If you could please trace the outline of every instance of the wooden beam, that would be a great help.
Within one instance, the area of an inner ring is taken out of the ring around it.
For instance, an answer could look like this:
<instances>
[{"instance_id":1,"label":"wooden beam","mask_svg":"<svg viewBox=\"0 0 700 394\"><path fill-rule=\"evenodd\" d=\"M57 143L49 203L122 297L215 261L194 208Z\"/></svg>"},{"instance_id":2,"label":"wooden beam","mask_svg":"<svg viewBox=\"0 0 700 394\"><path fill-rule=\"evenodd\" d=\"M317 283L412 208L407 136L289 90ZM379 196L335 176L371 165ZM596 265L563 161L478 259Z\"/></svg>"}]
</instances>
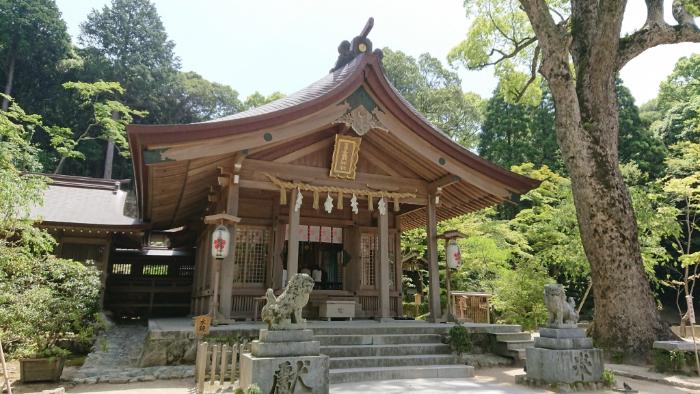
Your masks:
<instances>
[{"instance_id":1,"label":"wooden beam","mask_svg":"<svg viewBox=\"0 0 700 394\"><path fill-rule=\"evenodd\" d=\"M430 320L433 322L440 322L442 315L440 296L440 287L437 244L437 220L435 198L435 194L431 193L428 195L427 216L427 251L429 274L429 300Z\"/></svg>"},{"instance_id":2,"label":"wooden beam","mask_svg":"<svg viewBox=\"0 0 700 394\"><path fill-rule=\"evenodd\" d=\"M240 181L240 187L243 189L247 189L262 190L278 192L279 188L268 180L258 180L242 178ZM427 205L427 198L423 196L413 198L401 199L401 204L422 205ZM321 185L346 187L351 188L357 186L360 188L367 188L361 185L345 184L328 183L328 184L321 182L314 182L313 185ZM366 196L357 195L358 200L365 200Z\"/></svg>"},{"instance_id":3,"label":"wooden beam","mask_svg":"<svg viewBox=\"0 0 700 394\"><path fill-rule=\"evenodd\" d=\"M289 163L303 157L324 149L328 149L332 144L334 140L333 138L327 138L316 142L305 147L289 153L274 160L274 162L283 163Z\"/></svg>"},{"instance_id":4,"label":"wooden beam","mask_svg":"<svg viewBox=\"0 0 700 394\"><path fill-rule=\"evenodd\" d=\"M219 138L208 140L171 145L148 145L146 152L154 151L158 153L161 161L178 161L227 154L263 146L283 141L291 140L320 130L327 127L347 110L348 104L332 105L306 117L278 126L262 130L239 134L228 137Z\"/></svg>"},{"instance_id":5,"label":"wooden beam","mask_svg":"<svg viewBox=\"0 0 700 394\"><path fill-rule=\"evenodd\" d=\"M450 174L429 183L428 186L428 191L437 191L437 190L462 181L460 177L455 175Z\"/></svg>"},{"instance_id":6,"label":"wooden beam","mask_svg":"<svg viewBox=\"0 0 700 394\"><path fill-rule=\"evenodd\" d=\"M285 180L297 180L313 184L331 185L335 186L353 188L371 188L369 189L414 193L420 196L425 196L428 192L426 182L420 179L362 173L357 173L354 181L341 179L332 178L328 176L328 169L324 168L269 162L248 159L244 161L244 167L243 174L250 173L257 175L252 179L266 179L259 173L266 172Z\"/></svg>"},{"instance_id":7,"label":"wooden beam","mask_svg":"<svg viewBox=\"0 0 700 394\"><path fill-rule=\"evenodd\" d=\"M460 177L482 190L494 195L502 197L509 197L511 193L507 186L492 178L488 175L478 171L459 162L443 152L407 128L402 122L392 115L387 113L378 112L377 116L381 122L385 124L392 134L396 136L406 146L410 147L415 154L442 168L447 171Z\"/></svg>"},{"instance_id":8,"label":"wooden beam","mask_svg":"<svg viewBox=\"0 0 700 394\"><path fill-rule=\"evenodd\" d=\"M235 216L231 215L227 213L218 213L220 214L209 215L204 217L203 222L206 224L218 224L222 222L228 224L235 224L240 222L242 218Z\"/></svg>"}]
</instances>

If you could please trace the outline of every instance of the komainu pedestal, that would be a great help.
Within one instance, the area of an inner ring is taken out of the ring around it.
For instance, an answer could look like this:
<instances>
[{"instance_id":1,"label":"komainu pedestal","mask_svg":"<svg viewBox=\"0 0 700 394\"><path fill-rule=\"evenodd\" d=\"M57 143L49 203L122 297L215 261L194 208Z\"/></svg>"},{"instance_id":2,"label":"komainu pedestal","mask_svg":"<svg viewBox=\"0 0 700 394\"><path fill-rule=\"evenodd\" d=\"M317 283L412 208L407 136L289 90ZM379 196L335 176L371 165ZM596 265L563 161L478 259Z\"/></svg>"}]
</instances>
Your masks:
<instances>
[{"instance_id":1,"label":"komainu pedestal","mask_svg":"<svg viewBox=\"0 0 700 394\"><path fill-rule=\"evenodd\" d=\"M528 379L548 384L557 383L598 382L602 381L603 365L603 350L593 348L591 338L586 337L584 329L576 328L542 328L540 332L540 337L535 339L535 347L526 349L526 371Z\"/></svg>"},{"instance_id":2,"label":"komainu pedestal","mask_svg":"<svg viewBox=\"0 0 700 394\"><path fill-rule=\"evenodd\" d=\"M242 353L240 368L240 387L244 388L251 384L258 384L263 394L295 394L300 393L327 394L329 390L329 357L320 353L320 341L313 341L313 331L305 328L305 322L301 317L301 310L307 302L314 283L307 274L295 274L284 291L279 297L275 297L270 289L267 293L268 302L263 309L262 317L268 324L268 329L260 329L259 338L251 343L251 353Z\"/></svg>"},{"instance_id":3,"label":"komainu pedestal","mask_svg":"<svg viewBox=\"0 0 700 394\"><path fill-rule=\"evenodd\" d=\"M593 348L592 338L586 337L585 330L577 327L578 315L574 307L573 299L567 299L562 285L554 284L545 286L545 304L549 313L548 326L540 329L540 337L535 339L534 347L526 349L526 379L530 382L549 385L583 383L596 383L602 381L603 367L603 353L601 349Z\"/></svg>"},{"instance_id":4,"label":"komainu pedestal","mask_svg":"<svg viewBox=\"0 0 700 394\"><path fill-rule=\"evenodd\" d=\"M302 393L325 394L329 393L329 360L328 356L320 354L320 343L313 340L313 332L309 329L270 331L263 329L260 333L260 340L253 341L251 345L251 353L245 353L241 355L240 378L240 388L256 383L264 394L287 394Z\"/></svg>"}]
</instances>

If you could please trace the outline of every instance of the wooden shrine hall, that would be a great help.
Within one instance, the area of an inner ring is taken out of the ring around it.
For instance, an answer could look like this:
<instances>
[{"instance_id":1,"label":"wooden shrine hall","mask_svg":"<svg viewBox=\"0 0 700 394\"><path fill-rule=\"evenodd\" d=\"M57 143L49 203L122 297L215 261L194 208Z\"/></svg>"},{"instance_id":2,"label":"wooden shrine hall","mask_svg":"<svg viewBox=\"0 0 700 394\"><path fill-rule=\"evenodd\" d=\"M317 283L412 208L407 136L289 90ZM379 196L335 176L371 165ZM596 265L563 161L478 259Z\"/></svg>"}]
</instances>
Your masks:
<instances>
[{"instance_id":1,"label":"wooden shrine hall","mask_svg":"<svg viewBox=\"0 0 700 394\"><path fill-rule=\"evenodd\" d=\"M328 75L300 91L260 107L209 122L179 125L131 125L127 128L134 165L135 182L140 218L154 230L177 229L196 232L195 259L191 314L211 314L219 321L254 318L263 304L261 298L268 287L281 291L287 278L301 271L312 276L316 283L306 315L311 318L349 317L366 318L388 318L402 316L400 232L424 226L427 230L430 289L439 289L436 222L491 206L536 187L538 182L500 168L462 147L432 125L399 94L384 75L381 50L374 50L367 36L371 23L360 36L340 44L338 62ZM211 245L214 227L224 223L230 231L231 250L223 260L213 259ZM430 294L431 317L441 316L439 295Z\"/></svg>"}]
</instances>

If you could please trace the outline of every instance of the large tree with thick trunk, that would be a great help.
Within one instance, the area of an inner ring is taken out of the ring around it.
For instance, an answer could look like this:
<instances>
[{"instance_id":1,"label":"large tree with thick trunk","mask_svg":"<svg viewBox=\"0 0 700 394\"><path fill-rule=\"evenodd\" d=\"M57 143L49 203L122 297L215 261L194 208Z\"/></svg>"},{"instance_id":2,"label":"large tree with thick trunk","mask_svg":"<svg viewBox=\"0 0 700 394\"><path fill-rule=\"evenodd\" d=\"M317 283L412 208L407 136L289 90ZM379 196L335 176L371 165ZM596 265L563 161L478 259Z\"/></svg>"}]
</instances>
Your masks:
<instances>
[{"instance_id":1,"label":"large tree with thick trunk","mask_svg":"<svg viewBox=\"0 0 700 394\"><path fill-rule=\"evenodd\" d=\"M674 0L671 12L676 22L673 26L664 21L663 0L646 0L648 14L645 24L633 33L621 37L622 21L626 6L625 0L573 0L568 1L524 0L479 0L465 2L466 9L474 11L475 20L467 39L452 51L450 59L463 61L471 69L494 64L506 93L514 100L531 98L541 76L545 79L553 97L556 110L555 118L557 142L570 175L582 241L591 268L595 306L593 334L597 344L610 350L630 356L643 356L648 354L655 339L668 335L659 317L642 262L635 218L629 194L620 172L618 155L619 111L615 87L617 74L625 64L646 50L659 45L683 42L700 42L700 32L684 1ZM516 72L523 65L528 72Z\"/></svg>"}]
</instances>

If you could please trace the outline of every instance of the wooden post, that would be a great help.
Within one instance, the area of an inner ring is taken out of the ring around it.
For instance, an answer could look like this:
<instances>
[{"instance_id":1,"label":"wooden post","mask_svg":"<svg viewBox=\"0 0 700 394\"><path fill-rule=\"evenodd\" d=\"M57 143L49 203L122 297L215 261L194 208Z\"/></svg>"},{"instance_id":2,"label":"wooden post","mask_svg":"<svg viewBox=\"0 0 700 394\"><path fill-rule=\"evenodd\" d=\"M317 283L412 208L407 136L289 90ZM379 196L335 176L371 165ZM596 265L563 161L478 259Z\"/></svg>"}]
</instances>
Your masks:
<instances>
[{"instance_id":1,"label":"wooden post","mask_svg":"<svg viewBox=\"0 0 700 394\"><path fill-rule=\"evenodd\" d=\"M199 394L203 393L204 389L204 385L206 369L208 344L207 342L203 342L198 345L196 359L196 364L195 368L196 372L196 393Z\"/></svg>"},{"instance_id":2,"label":"wooden post","mask_svg":"<svg viewBox=\"0 0 700 394\"><path fill-rule=\"evenodd\" d=\"M210 376L210 385L214 385L216 380L217 363L219 346L219 345L214 344L216 345L212 345L211 365Z\"/></svg>"},{"instance_id":3,"label":"wooden post","mask_svg":"<svg viewBox=\"0 0 700 394\"><path fill-rule=\"evenodd\" d=\"M451 287L451 269L446 260L445 264L446 272L446 281L447 303L447 322L455 322L452 306ZM447 245L449 240L445 239L445 248L447 251Z\"/></svg>"},{"instance_id":4,"label":"wooden post","mask_svg":"<svg viewBox=\"0 0 700 394\"><path fill-rule=\"evenodd\" d=\"M289 211L288 242L287 265L287 280L291 280L289 279L298 272L298 263L299 241L298 227L300 220L300 210L295 210L297 199L297 190L291 190L291 197L289 200Z\"/></svg>"},{"instance_id":5,"label":"wooden post","mask_svg":"<svg viewBox=\"0 0 700 394\"><path fill-rule=\"evenodd\" d=\"M220 306L219 309L223 318L226 319L231 319L233 285L234 277L234 271L236 255L236 235L237 227L235 223L231 223L228 227L231 236L230 241L230 247L228 255L221 264L221 274L219 286L219 302ZM227 191L227 197L226 208L227 214L234 216L238 216L239 197L239 183L236 183L234 179L230 179Z\"/></svg>"},{"instance_id":6,"label":"wooden post","mask_svg":"<svg viewBox=\"0 0 700 394\"><path fill-rule=\"evenodd\" d=\"M0 340L0 360L3 374L7 391L8 394L12 394L12 391L8 375L4 353L2 345L2 343Z\"/></svg>"},{"instance_id":7,"label":"wooden post","mask_svg":"<svg viewBox=\"0 0 700 394\"><path fill-rule=\"evenodd\" d=\"M231 364L230 381L231 383L235 382L236 378L236 373L237 363L238 357L241 352L242 348L239 344L234 344L236 345L232 345L232 359Z\"/></svg>"},{"instance_id":8,"label":"wooden post","mask_svg":"<svg viewBox=\"0 0 700 394\"><path fill-rule=\"evenodd\" d=\"M432 192L428 194L428 203L426 208L427 212L427 246L429 281L429 296L430 318L431 322L439 322L441 318L442 314L440 296L440 287L437 244L437 227L436 204L436 194Z\"/></svg>"},{"instance_id":9,"label":"wooden post","mask_svg":"<svg viewBox=\"0 0 700 394\"><path fill-rule=\"evenodd\" d=\"M391 315L389 288L390 279L389 276L389 255L388 251L389 245L388 212L383 215L379 212L378 219L378 238L379 272L378 279L380 315L381 318L389 318Z\"/></svg>"},{"instance_id":10,"label":"wooden post","mask_svg":"<svg viewBox=\"0 0 700 394\"><path fill-rule=\"evenodd\" d=\"M223 386L225 382L226 370L227 366L228 346L227 344L223 344L221 348L220 365L220 372L219 377L220 385Z\"/></svg>"}]
</instances>

